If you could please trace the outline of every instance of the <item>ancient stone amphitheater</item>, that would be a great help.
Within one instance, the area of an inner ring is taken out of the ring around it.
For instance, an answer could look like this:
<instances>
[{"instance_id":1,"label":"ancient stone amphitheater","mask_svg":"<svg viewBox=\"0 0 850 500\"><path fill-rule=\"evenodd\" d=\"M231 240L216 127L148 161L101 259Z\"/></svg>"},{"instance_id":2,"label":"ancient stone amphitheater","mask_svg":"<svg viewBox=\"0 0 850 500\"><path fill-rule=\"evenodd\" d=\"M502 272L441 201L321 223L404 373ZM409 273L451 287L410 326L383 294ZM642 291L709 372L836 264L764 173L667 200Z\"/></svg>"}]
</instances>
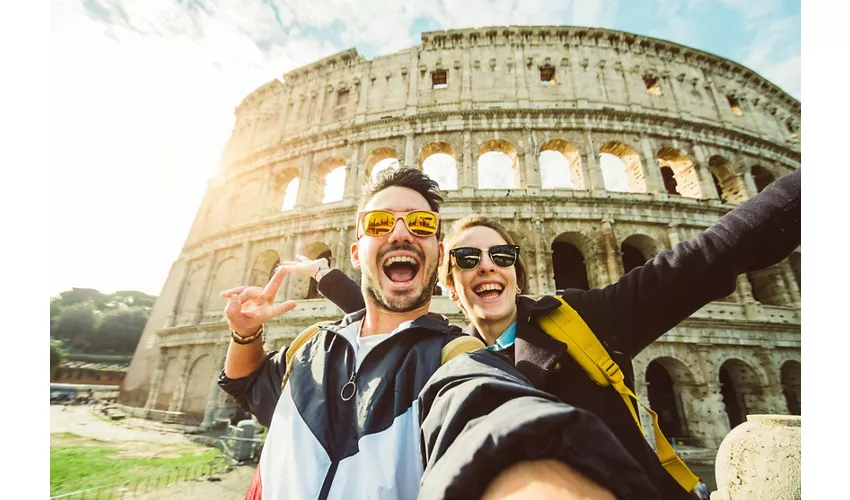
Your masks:
<instances>
[{"instance_id":1,"label":"ancient stone amphitheater","mask_svg":"<svg viewBox=\"0 0 850 500\"><path fill-rule=\"evenodd\" d=\"M174 263L143 334L122 389L121 401L152 416L179 415L203 424L232 416L236 409L215 383L229 340L219 291L240 284L264 285L278 261L299 254L328 257L333 265L359 278L349 263L349 246L355 238L355 216L361 184L379 169L401 165L423 169L445 188L444 217L448 222L475 211L500 218L519 242L530 266L530 294L550 294L567 287L604 287L664 249L691 238L773 180L800 167L800 103L752 70L723 58L666 41L610 30L563 26L481 28L422 33L420 45L369 61L352 49L302 67L256 89L236 108L233 132L180 255ZM749 413L800 413L800 255L799 250L777 266L739 278L736 293L706 306L650 346L635 362L637 393L659 413L664 434L678 443L712 449ZM341 311L320 296L310 279L287 277L279 297L299 299L299 307L282 321L268 325L267 347L278 348L311 322L339 317ZM446 296L435 296L432 308L462 325L463 319Z\"/></svg>"}]
</instances>

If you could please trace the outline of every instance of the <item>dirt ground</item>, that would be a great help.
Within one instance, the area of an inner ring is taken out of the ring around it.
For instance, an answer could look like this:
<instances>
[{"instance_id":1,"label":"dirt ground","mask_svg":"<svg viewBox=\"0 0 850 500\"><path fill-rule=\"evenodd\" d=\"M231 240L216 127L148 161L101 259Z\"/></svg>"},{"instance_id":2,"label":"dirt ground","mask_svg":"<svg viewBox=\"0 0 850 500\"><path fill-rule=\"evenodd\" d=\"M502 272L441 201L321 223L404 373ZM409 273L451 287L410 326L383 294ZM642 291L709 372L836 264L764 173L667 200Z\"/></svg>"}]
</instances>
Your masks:
<instances>
[{"instance_id":1,"label":"dirt ground","mask_svg":"<svg viewBox=\"0 0 850 500\"><path fill-rule=\"evenodd\" d=\"M122 455L138 457L161 457L174 456L193 451L200 453L208 448L194 443L181 434L144 428L144 424L128 420L116 422L106 420L96 415L94 406L73 406L51 405L50 423L51 445L75 445L85 446L88 440L66 436L61 433L72 433L84 438L95 439L108 442L121 450ZM213 481L206 479L181 482L159 490L134 497L147 500L169 500L201 498L205 500L239 500L243 499L255 470L255 465L237 465L229 472L214 476Z\"/></svg>"}]
</instances>

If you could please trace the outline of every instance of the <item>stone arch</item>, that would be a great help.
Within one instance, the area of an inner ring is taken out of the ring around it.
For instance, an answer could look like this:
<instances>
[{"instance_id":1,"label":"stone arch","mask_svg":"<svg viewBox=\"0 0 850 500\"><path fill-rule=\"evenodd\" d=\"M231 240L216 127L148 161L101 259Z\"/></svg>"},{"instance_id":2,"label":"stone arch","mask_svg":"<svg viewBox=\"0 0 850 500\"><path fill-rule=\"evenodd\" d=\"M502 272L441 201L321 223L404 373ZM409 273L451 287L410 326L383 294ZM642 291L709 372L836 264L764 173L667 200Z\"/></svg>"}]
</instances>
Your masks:
<instances>
[{"instance_id":1,"label":"stone arch","mask_svg":"<svg viewBox=\"0 0 850 500\"><path fill-rule=\"evenodd\" d=\"M457 155L454 147L450 144L443 142L434 142L428 144L421 149L419 156L420 160L419 164L426 175L438 182L441 190L454 190L458 188Z\"/></svg>"},{"instance_id":2,"label":"stone arch","mask_svg":"<svg viewBox=\"0 0 850 500\"><path fill-rule=\"evenodd\" d=\"M203 418L209 393L211 381L216 371L216 367L212 355L205 354L200 356L193 361L185 383L184 399L182 404L180 410L188 414L191 419L199 421Z\"/></svg>"},{"instance_id":3,"label":"stone arch","mask_svg":"<svg viewBox=\"0 0 850 500\"><path fill-rule=\"evenodd\" d=\"M302 248L299 254L304 256L311 260L326 258L330 264L330 268L337 267L336 263L333 260L332 252L329 246L323 242L315 242L309 244ZM318 291L318 284L315 279L310 278L305 290L303 290L298 296L308 299L322 298L322 296Z\"/></svg>"},{"instance_id":4,"label":"stone arch","mask_svg":"<svg viewBox=\"0 0 850 500\"><path fill-rule=\"evenodd\" d=\"M341 200L344 190L346 163L344 159L338 156L332 156L319 163L313 170L312 182L309 188L307 199L309 204L316 204L332 202Z\"/></svg>"},{"instance_id":5,"label":"stone arch","mask_svg":"<svg viewBox=\"0 0 850 500\"><path fill-rule=\"evenodd\" d=\"M775 175L763 166L755 165L751 169L751 174L758 194L759 193L777 178Z\"/></svg>"},{"instance_id":6,"label":"stone arch","mask_svg":"<svg viewBox=\"0 0 850 500\"><path fill-rule=\"evenodd\" d=\"M666 356L653 359L646 367L645 376L649 405L658 416L659 426L666 437L671 440L678 438L690 438L691 434L688 424L689 418L687 407L683 398L683 393L687 394L696 384L695 376L685 363L678 359Z\"/></svg>"},{"instance_id":7,"label":"stone arch","mask_svg":"<svg viewBox=\"0 0 850 500\"><path fill-rule=\"evenodd\" d=\"M297 193L300 182L298 169L292 167L284 169L276 174L273 178L270 188L270 199L268 205L269 211L285 211L294 208L297 198Z\"/></svg>"},{"instance_id":8,"label":"stone arch","mask_svg":"<svg viewBox=\"0 0 850 500\"><path fill-rule=\"evenodd\" d=\"M168 410L179 378L180 364L176 356L172 355L167 358L156 400L154 406L154 410Z\"/></svg>"},{"instance_id":9,"label":"stone arch","mask_svg":"<svg viewBox=\"0 0 850 500\"><path fill-rule=\"evenodd\" d=\"M797 251L790 253L788 259L789 265L791 269L798 288L801 292L801 253Z\"/></svg>"},{"instance_id":10,"label":"stone arch","mask_svg":"<svg viewBox=\"0 0 850 500\"><path fill-rule=\"evenodd\" d=\"M220 296L220 292L240 285L241 276L238 276L238 260L234 257L226 257L216 265L215 271L213 275L212 282L207 299L205 309L207 311L223 311L227 301Z\"/></svg>"},{"instance_id":11,"label":"stone arch","mask_svg":"<svg viewBox=\"0 0 850 500\"><path fill-rule=\"evenodd\" d=\"M576 189L585 189L585 183L582 176L581 158L576 146L568 141L556 138L547 141L540 147L539 156L541 183L542 188L559 187L566 187ZM551 160L544 158L544 154L550 154L554 155ZM567 179L565 183L557 182L562 179Z\"/></svg>"},{"instance_id":12,"label":"stone arch","mask_svg":"<svg viewBox=\"0 0 850 500\"><path fill-rule=\"evenodd\" d=\"M692 198L703 198L703 195L697 170L691 159L682 151L678 149L670 147L663 147L656 153L658 165L661 170L665 185L669 194L679 195ZM672 175L671 183L668 186L668 178ZM670 173L665 175L666 171Z\"/></svg>"},{"instance_id":13,"label":"stone arch","mask_svg":"<svg viewBox=\"0 0 850 500\"><path fill-rule=\"evenodd\" d=\"M758 302L765 305L782 306L786 305L790 302L781 273L780 267L775 265L767 268L746 273L747 278L751 286L751 293L754 299Z\"/></svg>"},{"instance_id":14,"label":"stone arch","mask_svg":"<svg viewBox=\"0 0 850 500\"><path fill-rule=\"evenodd\" d=\"M195 267L189 274L185 283L178 311L178 315L195 312L201 301L203 293L203 274L200 267Z\"/></svg>"},{"instance_id":15,"label":"stone arch","mask_svg":"<svg viewBox=\"0 0 850 500\"><path fill-rule=\"evenodd\" d=\"M211 233L221 229L230 224L231 220L231 206L237 193L227 191L221 187L217 192L211 194L210 199L209 213L206 219L204 233Z\"/></svg>"},{"instance_id":16,"label":"stone arch","mask_svg":"<svg viewBox=\"0 0 850 500\"><path fill-rule=\"evenodd\" d=\"M627 273L636 267L641 267L666 247L651 237L643 234L633 234L622 241L620 249L621 249L624 273Z\"/></svg>"},{"instance_id":17,"label":"stone arch","mask_svg":"<svg viewBox=\"0 0 850 500\"><path fill-rule=\"evenodd\" d=\"M253 216L258 214L261 200L262 188L261 181L255 178L248 181L240 187L232 207L232 215L231 219L234 223L238 224L246 222Z\"/></svg>"},{"instance_id":18,"label":"stone arch","mask_svg":"<svg viewBox=\"0 0 850 500\"><path fill-rule=\"evenodd\" d=\"M780 379L784 396L785 396L788 413L791 415L801 415L801 365L799 361L793 360L788 360L781 365L780 372Z\"/></svg>"},{"instance_id":19,"label":"stone arch","mask_svg":"<svg viewBox=\"0 0 850 500\"><path fill-rule=\"evenodd\" d=\"M280 263L280 255L274 250L263 250L254 261L248 276L248 285L263 287L268 283L277 267Z\"/></svg>"},{"instance_id":20,"label":"stone arch","mask_svg":"<svg viewBox=\"0 0 850 500\"><path fill-rule=\"evenodd\" d=\"M556 291L559 295L564 290L572 288L585 290L589 290L592 283L597 283L598 278L597 271L590 263L594 262L597 253L593 251L594 247L588 238L579 232L570 231L559 234L553 241L551 245L552 255L552 262Z\"/></svg>"},{"instance_id":21,"label":"stone arch","mask_svg":"<svg viewBox=\"0 0 850 500\"><path fill-rule=\"evenodd\" d=\"M371 179L381 171L387 168L399 168L400 165L399 156L396 150L390 147L379 147L370 152L367 158L365 166L365 171L367 178Z\"/></svg>"},{"instance_id":22,"label":"stone arch","mask_svg":"<svg viewBox=\"0 0 850 500\"><path fill-rule=\"evenodd\" d=\"M479 149L477 186L481 189L515 189L520 187L520 176L517 151L513 144L505 140L499 139L485 141Z\"/></svg>"},{"instance_id":23,"label":"stone arch","mask_svg":"<svg viewBox=\"0 0 850 500\"><path fill-rule=\"evenodd\" d=\"M645 176L639 153L629 146L621 142L612 141L603 145L599 150L600 156L600 163L606 190L642 193L647 192L647 188ZM615 177L615 169L619 169L619 166L608 167L612 165L611 158L602 155L610 155L619 159L620 161L628 183L628 190Z\"/></svg>"},{"instance_id":24,"label":"stone arch","mask_svg":"<svg viewBox=\"0 0 850 500\"><path fill-rule=\"evenodd\" d=\"M726 414L729 420L730 428L734 428L741 423L745 422L748 414L765 413L763 403L765 382L763 377L749 363L737 358L728 358L720 366L718 370L718 380L720 384L720 391Z\"/></svg>"},{"instance_id":25,"label":"stone arch","mask_svg":"<svg viewBox=\"0 0 850 500\"><path fill-rule=\"evenodd\" d=\"M721 200L728 203L739 204L747 199L747 192L743 180L737 175L730 162L720 155L715 155L710 157L708 163L716 189Z\"/></svg>"}]
</instances>

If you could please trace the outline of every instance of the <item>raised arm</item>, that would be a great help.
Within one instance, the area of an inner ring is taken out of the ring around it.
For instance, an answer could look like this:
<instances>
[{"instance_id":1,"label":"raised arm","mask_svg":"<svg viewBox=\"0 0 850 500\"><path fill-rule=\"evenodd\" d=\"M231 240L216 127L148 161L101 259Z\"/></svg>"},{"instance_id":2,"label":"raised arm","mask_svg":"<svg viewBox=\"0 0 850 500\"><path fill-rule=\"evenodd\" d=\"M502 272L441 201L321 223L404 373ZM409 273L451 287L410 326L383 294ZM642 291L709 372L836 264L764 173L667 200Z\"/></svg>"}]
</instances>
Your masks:
<instances>
[{"instance_id":1,"label":"raised arm","mask_svg":"<svg viewBox=\"0 0 850 500\"><path fill-rule=\"evenodd\" d=\"M563 295L600 338L608 342L610 348L633 356L707 303L729 295L735 290L737 277L741 274L774 265L786 257L801 243L801 174L798 170L775 181L759 194L743 203L693 240L680 243L670 250L664 250L644 265L630 271L613 284L604 288L587 291L567 290Z\"/></svg>"},{"instance_id":2,"label":"raised arm","mask_svg":"<svg viewBox=\"0 0 850 500\"><path fill-rule=\"evenodd\" d=\"M280 395L280 387L285 368L284 351L266 354L263 347L262 335L258 335L261 328L266 321L291 310L296 306L295 300L275 304L274 299L286 273L286 269L278 268L265 288L241 286L221 293L222 297L228 299L225 312L232 335L226 356L225 367L219 378L219 386L234 397L243 409L251 411L262 425L269 426L275 405Z\"/></svg>"},{"instance_id":3,"label":"raised arm","mask_svg":"<svg viewBox=\"0 0 850 500\"><path fill-rule=\"evenodd\" d=\"M551 395L535 388L511 365L485 349L453 358L435 373L420 394L421 445L424 467L419 499L457 499L480 498L488 491L487 498L501 498L496 492L518 488L516 474L527 476L523 470L542 480L555 461L566 466L576 477L575 485L596 493L581 498L649 499L659 497L643 470L601 420L591 413L561 402ZM564 485L559 485L560 498L570 498ZM529 497L505 495L505 499Z\"/></svg>"},{"instance_id":4,"label":"raised arm","mask_svg":"<svg viewBox=\"0 0 850 500\"><path fill-rule=\"evenodd\" d=\"M347 315L365 308L360 285L340 270L329 268L327 258L312 260L298 254L295 261L286 261L281 263L280 267L285 268L287 271L309 276L317 281L319 292L338 307Z\"/></svg>"}]
</instances>

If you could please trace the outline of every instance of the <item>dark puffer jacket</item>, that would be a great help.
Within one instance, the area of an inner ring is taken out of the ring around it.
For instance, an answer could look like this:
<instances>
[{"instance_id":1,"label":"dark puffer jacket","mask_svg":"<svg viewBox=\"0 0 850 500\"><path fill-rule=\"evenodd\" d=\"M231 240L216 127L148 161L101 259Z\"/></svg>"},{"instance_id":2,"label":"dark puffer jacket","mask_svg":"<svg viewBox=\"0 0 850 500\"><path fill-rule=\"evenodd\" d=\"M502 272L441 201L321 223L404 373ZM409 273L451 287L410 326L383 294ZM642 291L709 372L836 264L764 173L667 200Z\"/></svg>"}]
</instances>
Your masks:
<instances>
[{"instance_id":1,"label":"dark puffer jacket","mask_svg":"<svg viewBox=\"0 0 850 500\"><path fill-rule=\"evenodd\" d=\"M790 254L801 243L801 172L798 170L775 181L761 193L743 203L693 240L680 243L670 250L663 250L651 260L621 277L619 281L602 289L583 290L571 289L565 291L563 297L582 317L624 372L627 385L634 391L633 358L651 343L706 304L735 292L737 276L774 265ZM558 307L559 301L548 295L537 301L524 296L517 299L518 310L516 344L499 353L510 362L536 387L552 394L570 405L590 411L601 418L648 474L664 499L692 499L663 468L618 394L611 389L596 385L566 352L566 346L545 334L538 326L536 319ZM319 291L345 311L352 311L365 307L357 285L341 271L335 270L326 275L319 284ZM471 323L464 332L480 337Z\"/></svg>"}]
</instances>

